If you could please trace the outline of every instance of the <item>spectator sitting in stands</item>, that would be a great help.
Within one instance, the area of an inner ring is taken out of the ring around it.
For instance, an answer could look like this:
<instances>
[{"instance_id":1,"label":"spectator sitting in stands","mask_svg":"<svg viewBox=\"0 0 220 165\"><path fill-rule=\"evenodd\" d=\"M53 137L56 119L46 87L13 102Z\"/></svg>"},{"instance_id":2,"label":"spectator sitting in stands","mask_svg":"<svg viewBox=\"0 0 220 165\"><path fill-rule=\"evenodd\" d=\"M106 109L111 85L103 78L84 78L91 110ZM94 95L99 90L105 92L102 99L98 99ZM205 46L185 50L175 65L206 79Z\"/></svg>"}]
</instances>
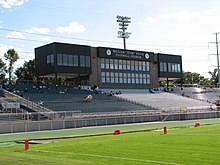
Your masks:
<instances>
[{"instance_id":1,"label":"spectator sitting in stands","mask_svg":"<svg viewBox=\"0 0 220 165\"><path fill-rule=\"evenodd\" d=\"M21 97L25 96L23 94L23 92L21 92L20 97Z\"/></svg>"},{"instance_id":2,"label":"spectator sitting in stands","mask_svg":"<svg viewBox=\"0 0 220 165\"><path fill-rule=\"evenodd\" d=\"M40 100L38 103L40 106L43 106L43 101Z\"/></svg>"},{"instance_id":3,"label":"spectator sitting in stands","mask_svg":"<svg viewBox=\"0 0 220 165\"><path fill-rule=\"evenodd\" d=\"M113 96L115 94L111 91L108 96Z\"/></svg>"},{"instance_id":4,"label":"spectator sitting in stands","mask_svg":"<svg viewBox=\"0 0 220 165\"><path fill-rule=\"evenodd\" d=\"M116 94L117 95L122 94L121 91L116 91L115 95Z\"/></svg>"},{"instance_id":5,"label":"spectator sitting in stands","mask_svg":"<svg viewBox=\"0 0 220 165\"><path fill-rule=\"evenodd\" d=\"M59 91L58 94L65 94L65 91Z\"/></svg>"},{"instance_id":6,"label":"spectator sitting in stands","mask_svg":"<svg viewBox=\"0 0 220 165\"><path fill-rule=\"evenodd\" d=\"M149 90L150 93L154 93L154 91L150 89Z\"/></svg>"},{"instance_id":7,"label":"spectator sitting in stands","mask_svg":"<svg viewBox=\"0 0 220 165\"><path fill-rule=\"evenodd\" d=\"M25 87L24 92L28 92L28 89L26 88Z\"/></svg>"}]
</instances>

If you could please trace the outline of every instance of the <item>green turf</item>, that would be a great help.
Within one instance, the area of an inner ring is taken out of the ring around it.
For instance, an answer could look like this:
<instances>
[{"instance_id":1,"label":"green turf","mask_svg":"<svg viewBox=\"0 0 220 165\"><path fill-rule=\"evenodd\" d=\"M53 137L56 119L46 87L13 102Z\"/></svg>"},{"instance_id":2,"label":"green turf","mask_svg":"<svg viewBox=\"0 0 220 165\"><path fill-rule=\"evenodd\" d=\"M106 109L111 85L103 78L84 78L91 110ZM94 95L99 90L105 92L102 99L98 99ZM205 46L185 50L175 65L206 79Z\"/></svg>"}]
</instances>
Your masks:
<instances>
[{"instance_id":1,"label":"green turf","mask_svg":"<svg viewBox=\"0 0 220 165\"><path fill-rule=\"evenodd\" d=\"M161 164L175 164L179 165L186 164L211 164L218 164L220 161L219 152L220 154L220 125L213 125L209 126L202 126L198 128L187 128L169 129L167 135L164 135L162 130L146 132L123 134L115 136L113 135L77 138L54 141L46 144L30 145L30 150L26 151L24 149L24 145L21 144L16 146L7 145L0 147L0 164L5 165L11 164L22 165L28 164L59 165L79 165L83 164L90 165L92 164L97 165L107 165L120 164L124 165Z\"/></svg>"},{"instance_id":2,"label":"green turf","mask_svg":"<svg viewBox=\"0 0 220 165\"><path fill-rule=\"evenodd\" d=\"M135 124L117 125L102 126L94 127L89 127L69 129L59 130L40 131L32 132L26 132L10 134L0 134L0 143L2 142L15 141L29 139L40 139L45 138L43 139L50 138L76 136L81 136L94 134L113 133L114 129L119 129L124 132L126 131L130 131L137 130L137 131L142 130L161 129L165 126L169 128L178 127L188 127L193 126L195 122L199 122L201 125L214 124L220 124L220 119L216 118L218 119L213 119L193 120L177 121L153 122L139 123Z\"/></svg>"}]
</instances>

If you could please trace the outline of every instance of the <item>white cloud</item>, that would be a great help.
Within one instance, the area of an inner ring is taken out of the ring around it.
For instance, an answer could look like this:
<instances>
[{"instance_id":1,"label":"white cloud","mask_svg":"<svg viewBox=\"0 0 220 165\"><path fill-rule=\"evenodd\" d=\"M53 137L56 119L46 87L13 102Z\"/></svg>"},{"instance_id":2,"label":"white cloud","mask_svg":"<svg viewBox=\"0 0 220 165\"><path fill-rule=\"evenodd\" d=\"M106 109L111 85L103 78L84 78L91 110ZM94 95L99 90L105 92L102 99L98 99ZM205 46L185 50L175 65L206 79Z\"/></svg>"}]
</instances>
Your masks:
<instances>
[{"instance_id":1,"label":"white cloud","mask_svg":"<svg viewBox=\"0 0 220 165\"><path fill-rule=\"evenodd\" d=\"M35 33L46 34L50 32L50 29L46 28L41 28L33 27L33 28L25 30L25 32L31 33Z\"/></svg>"},{"instance_id":2,"label":"white cloud","mask_svg":"<svg viewBox=\"0 0 220 165\"><path fill-rule=\"evenodd\" d=\"M86 30L84 26L79 24L76 22L71 22L68 26L60 27L59 27L55 30L60 33L77 33L84 32Z\"/></svg>"},{"instance_id":3,"label":"white cloud","mask_svg":"<svg viewBox=\"0 0 220 165\"><path fill-rule=\"evenodd\" d=\"M28 0L0 0L0 4L1 4L3 8L11 8L13 6L17 6L22 5L26 2L28 2Z\"/></svg>"},{"instance_id":4,"label":"white cloud","mask_svg":"<svg viewBox=\"0 0 220 165\"><path fill-rule=\"evenodd\" d=\"M7 34L7 37L14 39L12 38L21 39L25 39L24 35L20 32L19 32L13 31L15 32L11 32L8 36Z\"/></svg>"}]
</instances>

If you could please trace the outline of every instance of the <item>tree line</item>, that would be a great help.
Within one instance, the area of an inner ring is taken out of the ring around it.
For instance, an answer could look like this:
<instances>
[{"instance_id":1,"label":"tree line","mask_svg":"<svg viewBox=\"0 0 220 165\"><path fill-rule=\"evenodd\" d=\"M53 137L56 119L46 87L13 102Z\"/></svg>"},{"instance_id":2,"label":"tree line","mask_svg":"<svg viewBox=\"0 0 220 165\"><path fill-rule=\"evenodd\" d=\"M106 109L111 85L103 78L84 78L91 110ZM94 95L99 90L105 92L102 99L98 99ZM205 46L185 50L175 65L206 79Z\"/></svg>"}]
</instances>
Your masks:
<instances>
[{"instance_id":1,"label":"tree line","mask_svg":"<svg viewBox=\"0 0 220 165\"><path fill-rule=\"evenodd\" d=\"M17 61L19 57L18 53L13 49L9 49L4 55L5 60L7 64L2 60L4 59L0 59L0 80L3 82L6 78L6 74L8 74L8 83L12 84L12 83L29 81L34 82L38 81L39 79L35 74L35 60L33 59L34 60L25 61L23 65L14 71L14 66ZM208 85L216 85L218 82L218 73L217 69L212 70L214 71L209 71L210 77L211 78L206 78L198 73L193 72L183 72L183 78L180 80L176 80L172 83L175 84L189 84ZM14 74L16 76L13 76L13 72Z\"/></svg>"}]
</instances>

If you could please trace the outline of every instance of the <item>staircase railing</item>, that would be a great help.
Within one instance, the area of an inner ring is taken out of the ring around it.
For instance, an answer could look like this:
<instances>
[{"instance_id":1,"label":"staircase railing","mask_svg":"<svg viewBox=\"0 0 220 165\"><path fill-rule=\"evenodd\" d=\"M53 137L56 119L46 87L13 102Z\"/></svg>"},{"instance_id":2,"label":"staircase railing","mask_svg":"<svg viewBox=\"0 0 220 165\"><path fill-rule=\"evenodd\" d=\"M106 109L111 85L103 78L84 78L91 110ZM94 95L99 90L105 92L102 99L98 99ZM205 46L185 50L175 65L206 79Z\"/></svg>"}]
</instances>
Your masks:
<instances>
[{"instance_id":1,"label":"staircase railing","mask_svg":"<svg viewBox=\"0 0 220 165\"><path fill-rule=\"evenodd\" d=\"M3 89L6 99L7 98L16 102L18 102L22 105L23 105L28 108L45 116L50 117L48 118L53 119L57 117L57 113L49 109L42 106L31 101L27 98L24 98L20 96L16 95L15 94Z\"/></svg>"}]
</instances>

